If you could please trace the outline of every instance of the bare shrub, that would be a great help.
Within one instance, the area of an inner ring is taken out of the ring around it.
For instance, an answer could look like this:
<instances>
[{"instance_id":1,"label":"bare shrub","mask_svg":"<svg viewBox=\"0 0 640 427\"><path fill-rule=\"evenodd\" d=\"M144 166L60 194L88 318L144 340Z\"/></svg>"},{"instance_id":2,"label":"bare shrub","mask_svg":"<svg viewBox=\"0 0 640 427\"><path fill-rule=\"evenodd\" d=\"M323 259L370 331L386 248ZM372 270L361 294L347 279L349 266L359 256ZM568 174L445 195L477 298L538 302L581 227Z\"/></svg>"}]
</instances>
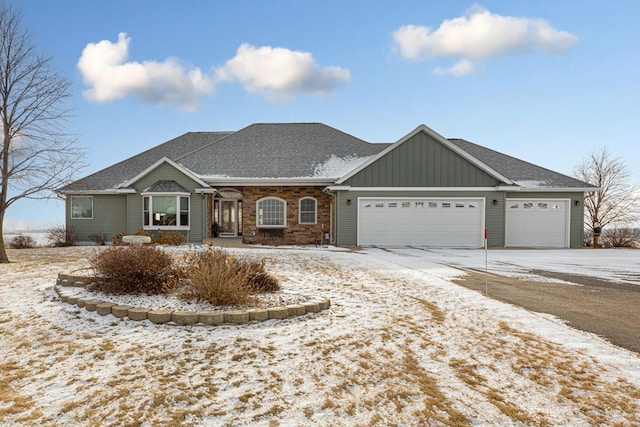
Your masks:
<instances>
[{"instance_id":1,"label":"bare shrub","mask_svg":"<svg viewBox=\"0 0 640 427\"><path fill-rule=\"evenodd\" d=\"M592 247L594 243L594 237L593 230L589 229L585 229L583 233L583 246L586 247Z\"/></svg>"},{"instance_id":2,"label":"bare shrub","mask_svg":"<svg viewBox=\"0 0 640 427\"><path fill-rule=\"evenodd\" d=\"M90 240L98 245L105 245L106 239L106 235L103 233L93 233L95 234L91 234L88 236L89 240Z\"/></svg>"},{"instance_id":3,"label":"bare shrub","mask_svg":"<svg viewBox=\"0 0 640 427\"><path fill-rule=\"evenodd\" d=\"M72 226L67 228L63 225L58 225L51 228L47 231L47 240L55 247L61 247L76 246L76 229Z\"/></svg>"},{"instance_id":4,"label":"bare shrub","mask_svg":"<svg viewBox=\"0 0 640 427\"><path fill-rule=\"evenodd\" d=\"M264 262L253 262L240 259L230 255L225 251L220 249L194 250L186 256L186 266L184 270L184 276L188 279L185 291L182 296L186 299L194 299L208 302L214 305L252 305L255 295L261 291L263 287L272 289L279 288L278 282L264 271Z\"/></svg>"},{"instance_id":5,"label":"bare shrub","mask_svg":"<svg viewBox=\"0 0 640 427\"><path fill-rule=\"evenodd\" d=\"M156 242L162 245L171 245L178 246L184 243L186 239L184 235L178 232L172 231L167 233L160 231L158 233L158 237L156 240Z\"/></svg>"},{"instance_id":6,"label":"bare shrub","mask_svg":"<svg viewBox=\"0 0 640 427\"><path fill-rule=\"evenodd\" d=\"M635 248L640 248L640 229L636 228L622 227L615 227L604 230L602 237L603 243L610 245L612 247Z\"/></svg>"},{"instance_id":7,"label":"bare shrub","mask_svg":"<svg viewBox=\"0 0 640 427\"><path fill-rule=\"evenodd\" d=\"M118 294L156 294L168 292L178 284L179 278L179 271L175 266L172 257L161 249L153 247L140 245L125 247L112 246L104 250L95 250L88 258L90 264L99 279L97 288L106 292Z\"/></svg>"},{"instance_id":8,"label":"bare shrub","mask_svg":"<svg viewBox=\"0 0 640 427\"><path fill-rule=\"evenodd\" d=\"M13 249L24 249L33 248L37 246L36 242L30 235L19 234L14 237L9 243L9 247Z\"/></svg>"}]
</instances>

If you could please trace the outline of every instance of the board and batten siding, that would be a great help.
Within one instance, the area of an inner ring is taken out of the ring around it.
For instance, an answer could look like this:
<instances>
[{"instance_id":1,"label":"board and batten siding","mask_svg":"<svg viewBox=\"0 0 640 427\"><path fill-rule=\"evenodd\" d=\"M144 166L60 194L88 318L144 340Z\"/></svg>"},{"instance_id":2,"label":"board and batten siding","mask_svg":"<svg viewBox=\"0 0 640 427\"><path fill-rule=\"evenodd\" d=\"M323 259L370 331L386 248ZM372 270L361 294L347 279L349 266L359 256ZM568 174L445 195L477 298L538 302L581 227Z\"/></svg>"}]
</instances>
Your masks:
<instances>
[{"instance_id":1,"label":"board and batten siding","mask_svg":"<svg viewBox=\"0 0 640 427\"><path fill-rule=\"evenodd\" d=\"M485 226L487 230L489 246L504 246L504 212L505 205L503 192L491 192L457 191L453 192L431 191L338 191L336 199L337 211L339 220L337 224L336 235L336 242L338 246L353 246L357 244L358 228L358 198L362 197L371 198L391 198L395 197L406 198L451 198L455 199L474 198L485 198ZM493 205L493 200L498 200L498 204ZM388 225L393 228L393 223Z\"/></svg>"},{"instance_id":2,"label":"board and batten siding","mask_svg":"<svg viewBox=\"0 0 640 427\"><path fill-rule=\"evenodd\" d=\"M423 132L419 132L396 147L347 180L342 184L354 187L492 187L498 185L499 181L448 147Z\"/></svg>"},{"instance_id":3,"label":"board and batten siding","mask_svg":"<svg viewBox=\"0 0 640 427\"><path fill-rule=\"evenodd\" d=\"M67 228L71 227L75 230L77 243L86 243L91 242L90 235L104 232L107 242L111 242L111 236L118 233L125 231L127 227L126 215L127 209L127 197L123 195L101 195L90 195L93 199L93 219L71 219L71 202L72 194L66 197L66 209L67 216L66 220ZM81 197L85 195L78 195L74 197Z\"/></svg>"},{"instance_id":4,"label":"board and batten siding","mask_svg":"<svg viewBox=\"0 0 640 427\"><path fill-rule=\"evenodd\" d=\"M553 192L510 192L506 194L506 198L513 199L560 199L569 200L569 206L570 210L569 219L569 247L584 247L584 192L578 192L561 193ZM579 202L577 207L575 202Z\"/></svg>"},{"instance_id":5,"label":"board and batten siding","mask_svg":"<svg viewBox=\"0 0 640 427\"><path fill-rule=\"evenodd\" d=\"M206 217L205 210L206 196L202 194L196 194L194 189L202 187L198 183L168 163L163 163L131 185L136 189L137 193L128 195L127 212L127 233L134 233L139 229L143 227L143 216L142 209L143 197L141 193L147 188L151 186L158 181L163 180L172 180L189 190L191 194L190 199L190 229L186 233L187 242L199 242L205 239L205 230L204 220Z\"/></svg>"}]
</instances>

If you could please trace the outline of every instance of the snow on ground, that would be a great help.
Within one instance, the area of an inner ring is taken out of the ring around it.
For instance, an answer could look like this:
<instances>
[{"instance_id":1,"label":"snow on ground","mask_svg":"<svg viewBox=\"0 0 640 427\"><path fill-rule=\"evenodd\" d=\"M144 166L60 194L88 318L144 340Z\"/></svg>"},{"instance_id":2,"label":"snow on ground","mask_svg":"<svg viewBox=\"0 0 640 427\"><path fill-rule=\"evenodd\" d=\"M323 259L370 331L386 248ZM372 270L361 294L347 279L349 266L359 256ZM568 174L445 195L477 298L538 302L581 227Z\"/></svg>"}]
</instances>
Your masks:
<instances>
[{"instance_id":1,"label":"snow on ground","mask_svg":"<svg viewBox=\"0 0 640 427\"><path fill-rule=\"evenodd\" d=\"M9 252L15 263L0 267L0 424L83 425L256 425L260 426L449 425L633 425L640 417L640 357L590 334L571 329L558 320L495 301L451 283L448 279L460 272L447 265L484 268L484 251L458 250L429 251L414 249L345 251L336 249L274 248L229 250L267 259L267 268L278 277L286 291L330 297L331 310L298 318L243 326L181 327L103 317L60 302L52 289L57 273L85 267L88 248L40 249ZM490 269L519 275L536 266L588 272L611 278L638 277L637 251L604 251L596 257L587 251L496 251L489 251Z\"/></svg>"}]
</instances>

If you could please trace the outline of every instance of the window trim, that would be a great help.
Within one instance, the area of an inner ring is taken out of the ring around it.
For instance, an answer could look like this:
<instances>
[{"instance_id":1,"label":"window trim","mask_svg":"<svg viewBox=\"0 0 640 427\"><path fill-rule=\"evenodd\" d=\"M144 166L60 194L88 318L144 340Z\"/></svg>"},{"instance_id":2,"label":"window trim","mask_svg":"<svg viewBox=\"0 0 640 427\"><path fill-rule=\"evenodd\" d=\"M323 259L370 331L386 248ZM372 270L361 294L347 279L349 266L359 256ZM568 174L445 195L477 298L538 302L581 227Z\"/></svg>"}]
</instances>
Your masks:
<instances>
[{"instance_id":1,"label":"window trim","mask_svg":"<svg viewBox=\"0 0 640 427\"><path fill-rule=\"evenodd\" d=\"M191 193L175 192L173 193L142 193L142 204L141 209L143 230L190 230L191 222ZM153 196L158 197L176 197L176 221L179 225L153 225ZM180 220L182 210L180 208L180 202L182 197L186 197L188 205L187 207L188 225L181 225ZM149 198L149 208L147 212L149 225L145 225L145 213L144 204L145 198Z\"/></svg>"},{"instance_id":2,"label":"window trim","mask_svg":"<svg viewBox=\"0 0 640 427\"><path fill-rule=\"evenodd\" d=\"M93 196L87 195L84 195L80 196L71 196L70 203L70 219L75 220L90 220L94 219L94 200ZM89 217L75 217L74 215L73 204L73 199L76 198L89 198L91 201L91 216Z\"/></svg>"},{"instance_id":3,"label":"window trim","mask_svg":"<svg viewBox=\"0 0 640 427\"><path fill-rule=\"evenodd\" d=\"M316 198L310 196L306 196L299 199L298 208L299 212L298 219L298 223L302 225L313 225L317 224L317 218L318 202ZM313 218L313 222L309 221L302 222L302 213L309 214L312 212L310 211L304 211L303 213L302 206L302 200L314 200Z\"/></svg>"},{"instance_id":4,"label":"window trim","mask_svg":"<svg viewBox=\"0 0 640 427\"><path fill-rule=\"evenodd\" d=\"M278 229L287 227L287 201L282 198L271 196L261 198L256 201L256 209L255 213L256 213L255 219L257 228L265 228ZM261 203L268 200L275 200L283 203L284 207L283 212L283 225L268 225L260 224L260 217L259 212Z\"/></svg>"}]
</instances>

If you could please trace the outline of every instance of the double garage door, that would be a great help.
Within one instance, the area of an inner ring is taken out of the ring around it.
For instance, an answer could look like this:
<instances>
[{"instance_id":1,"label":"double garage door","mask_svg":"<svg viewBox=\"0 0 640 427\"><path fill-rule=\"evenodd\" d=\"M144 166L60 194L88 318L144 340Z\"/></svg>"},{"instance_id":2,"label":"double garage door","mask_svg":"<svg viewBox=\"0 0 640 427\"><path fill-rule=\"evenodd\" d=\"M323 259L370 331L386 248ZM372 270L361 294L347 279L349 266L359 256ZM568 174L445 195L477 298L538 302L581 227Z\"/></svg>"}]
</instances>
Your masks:
<instances>
[{"instance_id":1,"label":"double garage door","mask_svg":"<svg viewBox=\"0 0 640 427\"><path fill-rule=\"evenodd\" d=\"M478 198L445 199L425 198L359 198L358 203L358 244L365 246L403 246L408 245L438 247L468 247L477 248L483 246L484 232L484 199Z\"/></svg>"},{"instance_id":2,"label":"double garage door","mask_svg":"<svg viewBox=\"0 0 640 427\"><path fill-rule=\"evenodd\" d=\"M415 246L438 247L461 247L478 248L484 245L484 234L485 202L484 198L358 198L358 244L364 246ZM505 246L516 247L569 247L569 201L554 199L507 199L505 209Z\"/></svg>"}]
</instances>

